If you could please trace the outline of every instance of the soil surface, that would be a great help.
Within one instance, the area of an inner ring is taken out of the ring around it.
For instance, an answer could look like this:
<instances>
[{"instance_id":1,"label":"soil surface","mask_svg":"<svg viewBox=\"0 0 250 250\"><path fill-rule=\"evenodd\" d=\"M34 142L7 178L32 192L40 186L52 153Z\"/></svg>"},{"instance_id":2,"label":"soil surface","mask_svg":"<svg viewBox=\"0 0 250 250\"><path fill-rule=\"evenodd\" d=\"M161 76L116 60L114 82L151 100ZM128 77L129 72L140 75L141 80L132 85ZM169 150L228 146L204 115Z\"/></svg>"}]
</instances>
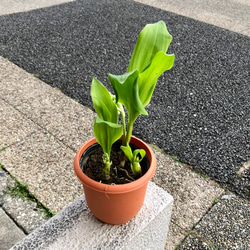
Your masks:
<instances>
[{"instance_id":1,"label":"soil surface","mask_svg":"<svg viewBox=\"0 0 250 250\"><path fill-rule=\"evenodd\" d=\"M120 158L123 153L120 149L119 151L113 150L111 152L111 157L112 164L110 170L110 179L108 180L104 179L102 175L102 171L104 167L104 164L102 158L103 153L102 149L99 148L93 152L88 156L84 159L81 165L81 168L86 175L90 178L98 182L101 182L107 184L114 184L116 185L129 183L136 180L137 179L133 173L130 166L130 163L126 157L125 165L123 168L120 163ZM146 166L142 162L142 172L145 173Z\"/></svg>"}]
</instances>

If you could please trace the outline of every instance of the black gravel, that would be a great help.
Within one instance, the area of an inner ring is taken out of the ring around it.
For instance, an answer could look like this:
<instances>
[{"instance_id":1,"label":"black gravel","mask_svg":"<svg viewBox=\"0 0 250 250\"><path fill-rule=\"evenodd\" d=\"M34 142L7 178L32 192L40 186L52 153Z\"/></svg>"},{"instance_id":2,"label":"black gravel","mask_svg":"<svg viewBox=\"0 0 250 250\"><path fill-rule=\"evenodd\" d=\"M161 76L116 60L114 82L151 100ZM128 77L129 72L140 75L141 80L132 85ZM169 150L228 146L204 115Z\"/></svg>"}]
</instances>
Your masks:
<instances>
[{"instance_id":1,"label":"black gravel","mask_svg":"<svg viewBox=\"0 0 250 250\"><path fill-rule=\"evenodd\" d=\"M125 72L139 32L146 24L161 20L165 21L174 39L168 53L176 53L175 67L160 78L150 105L147 108L149 116L140 117L135 126L134 134L149 142L164 148L167 153L178 157L180 161L193 165L195 170L206 174L215 180L228 186L232 190L249 197L250 174L248 170L239 176L236 173L245 161L250 160L250 108L249 57L250 45L248 37L191 19L128 0L83 0L24 13L0 16L0 54L29 72L38 75L40 79L55 87L59 88L67 95L78 100L81 104L91 107L90 88L92 77L95 76L104 83L108 84L107 73L120 74Z\"/></svg>"},{"instance_id":2,"label":"black gravel","mask_svg":"<svg viewBox=\"0 0 250 250\"><path fill-rule=\"evenodd\" d=\"M210 243L205 240L194 234L190 234L185 240L182 245L177 249L180 250L212 250L217 249Z\"/></svg>"},{"instance_id":3,"label":"black gravel","mask_svg":"<svg viewBox=\"0 0 250 250\"><path fill-rule=\"evenodd\" d=\"M211 243L217 249L234 249L245 250L249 249L250 243L250 229L249 225L250 219L250 205L248 201L236 196L229 193L229 194L223 196L221 200L206 214L195 228L195 230L199 236ZM184 247L183 249L190 249Z\"/></svg>"}]
</instances>

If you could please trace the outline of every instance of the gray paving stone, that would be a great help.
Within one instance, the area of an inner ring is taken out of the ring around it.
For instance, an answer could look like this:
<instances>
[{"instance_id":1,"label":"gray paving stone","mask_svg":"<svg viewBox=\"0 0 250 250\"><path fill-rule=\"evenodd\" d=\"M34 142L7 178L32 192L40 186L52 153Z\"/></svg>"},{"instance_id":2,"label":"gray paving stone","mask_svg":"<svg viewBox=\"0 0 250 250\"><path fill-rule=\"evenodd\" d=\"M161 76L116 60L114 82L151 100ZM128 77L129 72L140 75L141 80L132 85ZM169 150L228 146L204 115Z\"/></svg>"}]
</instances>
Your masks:
<instances>
[{"instance_id":1,"label":"gray paving stone","mask_svg":"<svg viewBox=\"0 0 250 250\"><path fill-rule=\"evenodd\" d=\"M27 137L22 141L0 152L0 161L9 172L22 183L26 183L30 192L34 194L37 199L51 210L57 212L81 195L83 191L82 186L76 177L73 171L73 161L75 154L75 152L68 148L54 137L47 132L39 131Z\"/></svg>"},{"instance_id":2,"label":"gray paving stone","mask_svg":"<svg viewBox=\"0 0 250 250\"><path fill-rule=\"evenodd\" d=\"M1 119L0 134L0 150L3 148L8 146L21 140L28 135L39 129L39 127L16 110L7 103L1 99L0 100L0 115Z\"/></svg>"},{"instance_id":3,"label":"gray paving stone","mask_svg":"<svg viewBox=\"0 0 250 250\"><path fill-rule=\"evenodd\" d=\"M75 150L77 151L84 142L93 137L93 126L95 115L95 113L88 108L81 105L75 101L61 93L60 90L51 87L27 72L1 57L0 58L0 90L3 95L1 95L2 98L26 116L43 128L54 134L58 138ZM7 124L15 124L15 122L6 121ZM3 136L8 132L2 131ZM6 128L2 127L3 131ZM2 140L5 140L4 136Z\"/></svg>"},{"instance_id":4,"label":"gray paving stone","mask_svg":"<svg viewBox=\"0 0 250 250\"><path fill-rule=\"evenodd\" d=\"M167 157L164 153L154 150L157 158L157 168L153 181L158 185L171 194L174 198L174 206L172 216L172 221L176 224L183 229L188 230L192 229L195 224L205 215L207 211L211 206L214 200L220 197L225 191L215 183L208 178L204 178L197 174L193 172L186 166L180 164Z\"/></svg>"},{"instance_id":5,"label":"gray paving stone","mask_svg":"<svg viewBox=\"0 0 250 250\"><path fill-rule=\"evenodd\" d=\"M43 82L14 64L10 62L2 57L0 57L0 86L1 98L10 104L15 107L30 100L31 98L35 98L41 94L45 94L52 89L49 85Z\"/></svg>"},{"instance_id":6,"label":"gray paving stone","mask_svg":"<svg viewBox=\"0 0 250 250\"><path fill-rule=\"evenodd\" d=\"M25 236L24 232L16 226L16 225L6 214L3 210L4 209L0 208L0 242L1 242L0 246L0 250L7 250L19 241Z\"/></svg>"},{"instance_id":7,"label":"gray paving stone","mask_svg":"<svg viewBox=\"0 0 250 250\"><path fill-rule=\"evenodd\" d=\"M13 179L7 172L0 168L0 205L11 217L24 231L26 233L31 233L35 229L40 226L48 220L45 216L44 211L38 206L36 202L30 200L24 197L20 198L19 196L15 196L14 194L9 192L12 188L17 187L16 183Z\"/></svg>"},{"instance_id":8,"label":"gray paving stone","mask_svg":"<svg viewBox=\"0 0 250 250\"><path fill-rule=\"evenodd\" d=\"M250 9L250 4L248 0L235 0L225 1L209 0L205 1L195 0L167 0L169 1L161 0L134 0L141 3L146 4L169 11L181 15L190 17L200 21L208 23L249 36L250 34L250 24L248 16Z\"/></svg>"},{"instance_id":9,"label":"gray paving stone","mask_svg":"<svg viewBox=\"0 0 250 250\"><path fill-rule=\"evenodd\" d=\"M80 148L80 146L88 140L94 137L93 132L93 128L95 113L89 109L85 107L73 100L67 97L62 93L55 89L52 88L40 95L30 99L24 103L17 107L17 109L24 113L28 117L41 126L53 134L65 143L76 151Z\"/></svg>"}]
</instances>

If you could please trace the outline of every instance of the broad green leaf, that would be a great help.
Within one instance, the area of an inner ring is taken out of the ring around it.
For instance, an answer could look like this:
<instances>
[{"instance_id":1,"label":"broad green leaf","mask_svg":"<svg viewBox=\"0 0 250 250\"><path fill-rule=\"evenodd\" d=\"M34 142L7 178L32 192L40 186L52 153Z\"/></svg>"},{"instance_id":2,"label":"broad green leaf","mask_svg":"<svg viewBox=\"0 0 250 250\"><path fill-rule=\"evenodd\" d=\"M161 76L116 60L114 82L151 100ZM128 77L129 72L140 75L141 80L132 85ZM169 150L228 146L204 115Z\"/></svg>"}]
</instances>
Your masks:
<instances>
[{"instance_id":1,"label":"broad green leaf","mask_svg":"<svg viewBox=\"0 0 250 250\"><path fill-rule=\"evenodd\" d=\"M94 130L94 134L97 141L101 146L105 154L106 152L110 158L110 155L112 144L120 138L122 134L122 126L118 124L110 122L105 121L97 117L96 119L95 117Z\"/></svg>"},{"instance_id":2,"label":"broad green leaf","mask_svg":"<svg viewBox=\"0 0 250 250\"><path fill-rule=\"evenodd\" d=\"M116 101L123 104L126 108L128 113L129 118L133 123L139 114L143 114L146 115L148 114L140 100L138 86L138 77L139 73L137 70L117 76L115 75L109 74L109 79L114 90L116 94Z\"/></svg>"},{"instance_id":3,"label":"broad green leaf","mask_svg":"<svg viewBox=\"0 0 250 250\"><path fill-rule=\"evenodd\" d=\"M130 62L128 67L127 72L130 72L134 70L139 70L137 71L142 72L150 63L153 58L157 52L162 51L163 51L165 54L172 40L172 37L167 30L165 22L161 21L158 22L153 24L147 24L143 30L140 33L138 37L136 45L132 54Z\"/></svg>"},{"instance_id":4,"label":"broad green leaf","mask_svg":"<svg viewBox=\"0 0 250 250\"><path fill-rule=\"evenodd\" d=\"M151 64L144 71L139 74L139 79L138 83L139 87L139 93L140 99L144 107L149 104L156 84L158 79L163 72L167 70L171 69L174 63L174 58L175 58L174 54L168 55L161 51L157 53L156 54L152 60Z\"/></svg>"},{"instance_id":5,"label":"broad green leaf","mask_svg":"<svg viewBox=\"0 0 250 250\"><path fill-rule=\"evenodd\" d=\"M112 99L110 93L105 87L102 83L95 78L93 78L91 89L92 102L93 102L95 109L99 117L100 118L105 121L110 122L117 123L118 121L118 113L116 105Z\"/></svg>"}]
</instances>

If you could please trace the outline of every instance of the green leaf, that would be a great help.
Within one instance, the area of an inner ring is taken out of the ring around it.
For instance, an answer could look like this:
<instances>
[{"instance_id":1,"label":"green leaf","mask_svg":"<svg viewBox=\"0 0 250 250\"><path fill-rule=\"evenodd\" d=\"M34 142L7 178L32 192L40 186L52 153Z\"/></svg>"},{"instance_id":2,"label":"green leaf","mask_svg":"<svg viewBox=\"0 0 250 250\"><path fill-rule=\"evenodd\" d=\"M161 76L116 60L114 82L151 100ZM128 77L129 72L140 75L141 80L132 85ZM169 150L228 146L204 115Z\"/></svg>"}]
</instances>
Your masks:
<instances>
[{"instance_id":1,"label":"green leaf","mask_svg":"<svg viewBox=\"0 0 250 250\"><path fill-rule=\"evenodd\" d=\"M156 53L150 65L143 72L139 74L139 79L138 83L139 87L139 93L140 99L144 107L148 105L150 101L155 87L158 79L163 72L172 68L174 61L175 57L174 54L168 55L161 51L157 53Z\"/></svg>"},{"instance_id":2,"label":"green leaf","mask_svg":"<svg viewBox=\"0 0 250 250\"><path fill-rule=\"evenodd\" d=\"M141 149L137 149L133 151L133 162L141 162L141 161L144 157L146 154L145 150ZM141 159L138 159L137 157L139 153L141 155Z\"/></svg>"},{"instance_id":3,"label":"green leaf","mask_svg":"<svg viewBox=\"0 0 250 250\"><path fill-rule=\"evenodd\" d=\"M139 163L143 159L146 154L145 150L141 149L137 149L132 152L132 151L129 145L125 146L122 146L120 147L121 149L124 153L126 157L127 157L131 164L131 169L135 176L140 177L142 174L141 167ZM141 159L139 159L137 158L138 154L141 154Z\"/></svg>"},{"instance_id":4,"label":"green leaf","mask_svg":"<svg viewBox=\"0 0 250 250\"><path fill-rule=\"evenodd\" d=\"M108 91L102 83L95 78L93 78L91 89L92 102L93 102L95 109L99 117L100 118L105 121L115 123L119 122L118 121L118 113L116 105L112 99L110 92Z\"/></svg>"},{"instance_id":5,"label":"green leaf","mask_svg":"<svg viewBox=\"0 0 250 250\"><path fill-rule=\"evenodd\" d=\"M106 153L107 153L110 159L110 155L112 144L120 138L122 134L122 126L118 124L110 122L105 121L97 117L96 119L95 117L94 130L94 134L97 141L101 146L105 154Z\"/></svg>"},{"instance_id":6,"label":"green leaf","mask_svg":"<svg viewBox=\"0 0 250 250\"><path fill-rule=\"evenodd\" d=\"M123 74L118 76L116 75L109 74L109 79L111 83L116 94L116 101L121 103L126 107L128 114L129 118L133 123L140 113L146 115L148 114L143 105L141 102L139 95L138 82L138 78L139 72L136 70L131 72Z\"/></svg>"},{"instance_id":7,"label":"green leaf","mask_svg":"<svg viewBox=\"0 0 250 250\"><path fill-rule=\"evenodd\" d=\"M121 146L120 148L124 153L125 155L132 164L133 158L133 154L131 149L129 145L125 146Z\"/></svg>"},{"instance_id":8,"label":"green leaf","mask_svg":"<svg viewBox=\"0 0 250 250\"><path fill-rule=\"evenodd\" d=\"M172 40L172 37L167 30L165 22L161 21L158 22L153 24L147 24L143 30L140 33L138 37L136 45L132 54L130 62L128 67L127 72L130 72L134 70L138 70L140 72L144 71L145 69L150 63L157 52L162 51L163 51L165 54Z\"/></svg>"}]
</instances>

